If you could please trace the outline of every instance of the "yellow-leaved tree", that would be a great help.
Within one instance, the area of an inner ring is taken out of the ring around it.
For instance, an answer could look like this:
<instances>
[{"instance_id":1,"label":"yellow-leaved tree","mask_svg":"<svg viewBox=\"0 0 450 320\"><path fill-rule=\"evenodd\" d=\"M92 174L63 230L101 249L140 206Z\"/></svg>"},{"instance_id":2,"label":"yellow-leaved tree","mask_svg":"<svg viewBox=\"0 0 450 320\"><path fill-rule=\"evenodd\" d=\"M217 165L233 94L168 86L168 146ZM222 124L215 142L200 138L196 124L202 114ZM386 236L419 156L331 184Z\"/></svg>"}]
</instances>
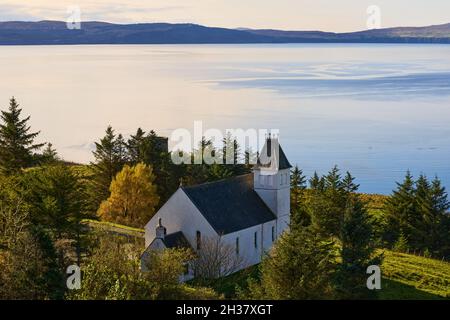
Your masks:
<instances>
[{"instance_id":1,"label":"yellow-leaved tree","mask_svg":"<svg viewBox=\"0 0 450 320\"><path fill-rule=\"evenodd\" d=\"M154 182L155 178L152 167L139 162L138 164L132 167L125 165L122 170L116 176L111 183L110 190L110 197L106 200L102 202L98 210L98 214L103 220L135 227L142 227L152 218L155 213L155 209L159 201L159 197Z\"/></svg>"}]
</instances>

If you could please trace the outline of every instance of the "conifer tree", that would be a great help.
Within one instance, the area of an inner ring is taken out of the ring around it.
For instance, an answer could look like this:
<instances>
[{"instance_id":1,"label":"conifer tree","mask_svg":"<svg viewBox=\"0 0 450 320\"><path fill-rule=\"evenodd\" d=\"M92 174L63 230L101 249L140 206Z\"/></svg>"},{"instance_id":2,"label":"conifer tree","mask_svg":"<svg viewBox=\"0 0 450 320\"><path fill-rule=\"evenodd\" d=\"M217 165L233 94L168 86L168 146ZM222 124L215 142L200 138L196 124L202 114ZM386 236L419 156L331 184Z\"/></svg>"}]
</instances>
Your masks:
<instances>
[{"instance_id":1,"label":"conifer tree","mask_svg":"<svg viewBox=\"0 0 450 320\"><path fill-rule=\"evenodd\" d=\"M291 188L291 196L290 200L291 204L291 208L292 224L300 226L305 226L310 225L311 219L307 210L306 203L305 195L306 185L306 178L303 174L303 171L296 165L292 171L291 169L291 182L290 180Z\"/></svg>"},{"instance_id":2,"label":"conifer tree","mask_svg":"<svg viewBox=\"0 0 450 320\"><path fill-rule=\"evenodd\" d=\"M352 193L356 192L359 188L360 185L355 183L354 181L355 179L351 174L351 173L347 171L345 176L343 180L342 181L342 186L345 192L349 194Z\"/></svg>"},{"instance_id":3,"label":"conifer tree","mask_svg":"<svg viewBox=\"0 0 450 320\"><path fill-rule=\"evenodd\" d=\"M14 97L11 98L8 111L1 111L0 117L2 121L0 125L0 168L6 175L17 173L23 168L30 167L33 163L33 152L41 148L45 144L35 144L34 141L40 132L30 132L30 127L28 123L30 116L21 119L22 110Z\"/></svg>"},{"instance_id":4,"label":"conifer tree","mask_svg":"<svg viewBox=\"0 0 450 320\"><path fill-rule=\"evenodd\" d=\"M331 286L333 274L335 270L336 256L333 242L323 238L309 228L295 228L289 232L283 234L277 241L267 257L262 260L261 267L261 278L260 282L250 281L248 294L246 298L255 299L295 300L318 299L330 299L333 295Z\"/></svg>"},{"instance_id":5,"label":"conifer tree","mask_svg":"<svg viewBox=\"0 0 450 320\"><path fill-rule=\"evenodd\" d=\"M96 150L92 152L96 160L90 165L93 173L90 187L92 211L96 211L99 204L109 196L109 189L111 182L115 176L122 168L126 161L124 150L124 142L122 137L120 134L117 138L111 126L108 126L105 136L100 141L95 143Z\"/></svg>"},{"instance_id":6,"label":"conifer tree","mask_svg":"<svg viewBox=\"0 0 450 320\"><path fill-rule=\"evenodd\" d=\"M52 143L47 143L47 147L44 149L42 154L41 157L42 158L41 163L48 164L53 164L59 161L61 159L59 159L57 151L53 147Z\"/></svg>"},{"instance_id":7,"label":"conifer tree","mask_svg":"<svg viewBox=\"0 0 450 320\"><path fill-rule=\"evenodd\" d=\"M138 128L136 133L135 135L131 135L130 139L127 141L127 145L129 157L132 164L136 164L144 161L144 157L143 155L144 151L145 131L144 131L140 128Z\"/></svg>"},{"instance_id":8,"label":"conifer tree","mask_svg":"<svg viewBox=\"0 0 450 320\"><path fill-rule=\"evenodd\" d=\"M371 218L367 212L365 205L355 194L349 196L349 200L345 209L344 220L341 233L341 257L342 261L339 265L335 280L338 297L346 299L364 299L374 297L374 291L368 290L366 286L366 282L367 276L366 272L368 265L381 265L381 256L375 254L375 248L374 233Z\"/></svg>"},{"instance_id":9,"label":"conifer tree","mask_svg":"<svg viewBox=\"0 0 450 320\"><path fill-rule=\"evenodd\" d=\"M429 251L436 256L450 256L450 215L448 211L450 208L450 203L448 200L448 195L445 189L441 184L441 182L436 176L430 185L430 196L431 202L430 211L423 217L424 223L427 227L428 231L427 244Z\"/></svg>"},{"instance_id":10,"label":"conifer tree","mask_svg":"<svg viewBox=\"0 0 450 320\"><path fill-rule=\"evenodd\" d=\"M315 170L313 177L310 178L309 183L311 189L316 190L323 190L324 186L324 183L323 178L319 177L318 173Z\"/></svg>"},{"instance_id":11,"label":"conifer tree","mask_svg":"<svg viewBox=\"0 0 450 320\"><path fill-rule=\"evenodd\" d=\"M384 236L385 240L392 245L396 242L399 237L400 233L403 233L409 244L416 235L414 223L418 216L417 211L415 185L412 174L408 171L403 182L401 183L397 183L397 190L394 191L392 196L386 201L385 209L387 224L387 229Z\"/></svg>"}]
</instances>

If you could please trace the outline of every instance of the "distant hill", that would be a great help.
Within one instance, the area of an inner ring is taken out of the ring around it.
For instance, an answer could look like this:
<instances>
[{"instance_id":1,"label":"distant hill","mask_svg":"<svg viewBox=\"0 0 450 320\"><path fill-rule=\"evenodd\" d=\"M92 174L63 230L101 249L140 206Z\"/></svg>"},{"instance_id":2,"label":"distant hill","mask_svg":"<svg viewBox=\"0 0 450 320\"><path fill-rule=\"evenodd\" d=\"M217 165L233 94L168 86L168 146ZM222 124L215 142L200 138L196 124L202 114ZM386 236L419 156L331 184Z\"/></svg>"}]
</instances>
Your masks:
<instances>
[{"instance_id":1,"label":"distant hill","mask_svg":"<svg viewBox=\"0 0 450 320\"><path fill-rule=\"evenodd\" d=\"M0 22L0 45L47 45L70 44L206 44L272 43L450 43L450 24L422 27L404 27L380 29L346 33L338 33L315 31L287 31L264 29L259 30L242 28L236 29L209 27L193 24L146 23L134 24L116 24L101 22L83 22L81 30L69 30L64 22L55 21L23 22L15 21L11 22Z\"/></svg>"}]
</instances>

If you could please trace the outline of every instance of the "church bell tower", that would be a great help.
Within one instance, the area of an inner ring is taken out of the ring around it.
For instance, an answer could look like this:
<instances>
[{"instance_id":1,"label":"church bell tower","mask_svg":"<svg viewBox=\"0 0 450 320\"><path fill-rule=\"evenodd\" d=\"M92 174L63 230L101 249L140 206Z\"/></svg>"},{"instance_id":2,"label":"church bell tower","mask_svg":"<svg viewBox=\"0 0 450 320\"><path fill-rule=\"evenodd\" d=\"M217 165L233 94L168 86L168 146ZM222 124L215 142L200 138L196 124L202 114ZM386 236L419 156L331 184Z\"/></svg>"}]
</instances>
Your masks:
<instances>
[{"instance_id":1,"label":"church bell tower","mask_svg":"<svg viewBox=\"0 0 450 320\"><path fill-rule=\"evenodd\" d=\"M269 135L266 139L265 144L258 157L258 162L253 171L254 175L254 189L265 203L274 213L277 217L277 237L285 230L289 227L290 221L290 172L291 166L279 143L278 139Z\"/></svg>"}]
</instances>

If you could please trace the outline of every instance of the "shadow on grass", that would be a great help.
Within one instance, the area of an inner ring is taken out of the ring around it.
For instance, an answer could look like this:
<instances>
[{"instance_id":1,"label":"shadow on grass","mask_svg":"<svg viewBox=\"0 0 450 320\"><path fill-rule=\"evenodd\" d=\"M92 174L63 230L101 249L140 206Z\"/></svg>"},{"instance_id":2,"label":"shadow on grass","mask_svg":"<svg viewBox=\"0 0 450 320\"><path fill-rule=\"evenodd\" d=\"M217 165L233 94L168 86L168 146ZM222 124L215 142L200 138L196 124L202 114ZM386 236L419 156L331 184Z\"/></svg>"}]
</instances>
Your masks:
<instances>
[{"instance_id":1,"label":"shadow on grass","mask_svg":"<svg viewBox=\"0 0 450 320\"><path fill-rule=\"evenodd\" d=\"M378 297L379 300L445 300L445 298L437 295L420 290L412 286L408 285L389 279L383 278L382 283L382 288L379 292Z\"/></svg>"}]
</instances>

